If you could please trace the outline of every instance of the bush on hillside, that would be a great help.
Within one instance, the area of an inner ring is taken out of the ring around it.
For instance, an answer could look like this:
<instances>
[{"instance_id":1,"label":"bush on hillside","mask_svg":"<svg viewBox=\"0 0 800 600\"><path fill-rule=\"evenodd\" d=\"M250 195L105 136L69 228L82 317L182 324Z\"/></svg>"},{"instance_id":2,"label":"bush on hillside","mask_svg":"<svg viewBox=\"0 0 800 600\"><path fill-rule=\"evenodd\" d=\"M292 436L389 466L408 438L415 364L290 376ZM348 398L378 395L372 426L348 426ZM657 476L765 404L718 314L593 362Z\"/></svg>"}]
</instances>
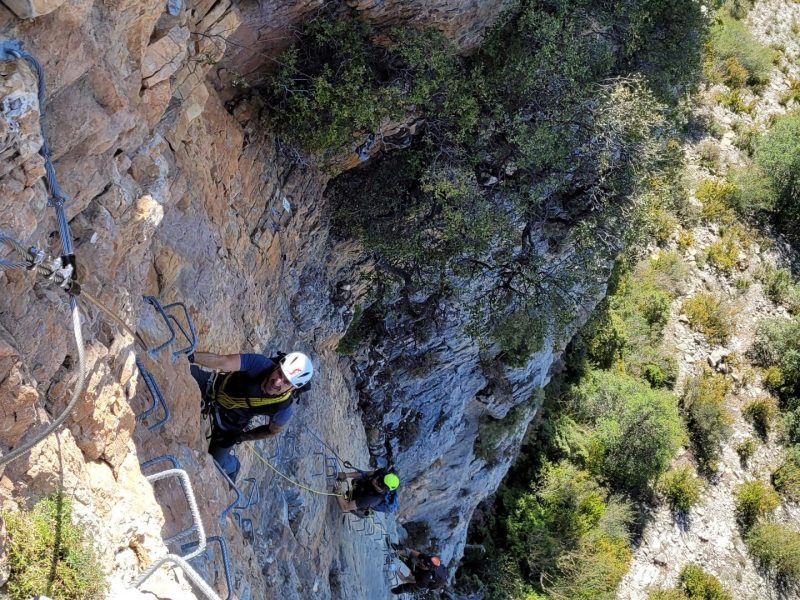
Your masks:
<instances>
[{"instance_id":1,"label":"bush on hillside","mask_svg":"<svg viewBox=\"0 0 800 600\"><path fill-rule=\"evenodd\" d=\"M664 474L660 482L659 487L661 492L669 503L673 510L687 512L699 501L702 488L702 482L694 473L694 469L689 465L682 465L669 471Z\"/></svg>"},{"instance_id":2,"label":"bush on hillside","mask_svg":"<svg viewBox=\"0 0 800 600\"><path fill-rule=\"evenodd\" d=\"M778 387L777 392L783 404L788 407L793 398L800 398L800 317L789 319L778 318L766 320L760 323L757 329L756 337L750 352L756 363L763 367L778 367L782 384Z\"/></svg>"},{"instance_id":3,"label":"bush on hillside","mask_svg":"<svg viewBox=\"0 0 800 600\"><path fill-rule=\"evenodd\" d=\"M764 285L765 291L768 297L777 304L785 305L790 312L796 312L800 311L800 286L795 282L791 272L787 269L781 268L766 267L760 274L760 278Z\"/></svg>"},{"instance_id":4,"label":"bush on hillside","mask_svg":"<svg viewBox=\"0 0 800 600\"><path fill-rule=\"evenodd\" d=\"M683 302L682 309L687 316L692 329L705 334L710 344L724 344L733 332L733 310L727 301L709 292L699 292Z\"/></svg>"},{"instance_id":5,"label":"bush on hillside","mask_svg":"<svg viewBox=\"0 0 800 600\"><path fill-rule=\"evenodd\" d=\"M772 475L772 482L775 489L788 499L795 502L800 501L800 447L795 446L789 450L785 459L781 465Z\"/></svg>"},{"instance_id":6,"label":"bush on hillside","mask_svg":"<svg viewBox=\"0 0 800 600\"><path fill-rule=\"evenodd\" d=\"M629 569L632 552L627 538L616 538L600 533L593 533L585 537L576 549L559 557L558 566L560 574L555 580L552 586L546 586L550 597L580 600L615 600L617 588L622 578Z\"/></svg>"},{"instance_id":7,"label":"bush on hillside","mask_svg":"<svg viewBox=\"0 0 800 600\"><path fill-rule=\"evenodd\" d=\"M769 485L757 480L738 485L734 492L737 520L744 529L748 529L760 518L773 511L778 505L780 501L778 495Z\"/></svg>"},{"instance_id":8,"label":"bush on hillside","mask_svg":"<svg viewBox=\"0 0 800 600\"><path fill-rule=\"evenodd\" d=\"M725 590L719 580L714 576L706 572L700 565L688 564L681 570L679 578L679 584L683 592L689 600L733 600L733 596Z\"/></svg>"},{"instance_id":9,"label":"bush on hillside","mask_svg":"<svg viewBox=\"0 0 800 600\"><path fill-rule=\"evenodd\" d=\"M610 371L590 371L572 393L577 418L591 424L593 429L589 435L587 464L591 472L604 479L617 489L637 493L643 490L666 470L673 455L686 439L675 398L670 392L653 389L645 383L630 376Z\"/></svg>"},{"instance_id":10,"label":"bush on hillside","mask_svg":"<svg viewBox=\"0 0 800 600\"><path fill-rule=\"evenodd\" d=\"M771 180L776 191L775 220L779 227L796 242L800 241L800 111L796 111L788 115L778 118L773 126L762 138L756 149L754 157L756 162Z\"/></svg>"},{"instance_id":11,"label":"bush on hillside","mask_svg":"<svg viewBox=\"0 0 800 600\"><path fill-rule=\"evenodd\" d=\"M743 410L743 414L753 425L757 433L763 440L767 439L774 419L778 413L778 406L776 400L770 396L762 396L747 403Z\"/></svg>"},{"instance_id":12,"label":"bush on hillside","mask_svg":"<svg viewBox=\"0 0 800 600\"><path fill-rule=\"evenodd\" d=\"M735 216L730 207L733 198L736 192L736 188L734 184L723 180L709 179L704 179L699 184L695 192L695 196L702 206L700 215L704 220L725 223L733 223Z\"/></svg>"},{"instance_id":13,"label":"bush on hillside","mask_svg":"<svg viewBox=\"0 0 800 600\"><path fill-rule=\"evenodd\" d=\"M711 77L724 82L731 87L740 87L745 84L756 85L768 83L772 67L773 51L756 40L745 24L723 13L717 14L718 19L711 29L709 46L710 56L709 69Z\"/></svg>"},{"instance_id":14,"label":"bush on hillside","mask_svg":"<svg viewBox=\"0 0 800 600\"><path fill-rule=\"evenodd\" d=\"M774 569L778 575L796 580L800 579L800 532L778 523L762 522L753 526L746 535L745 540L754 558L766 567Z\"/></svg>"},{"instance_id":15,"label":"bush on hillside","mask_svg":"<svg viewBox=\"0 0 800 600\"><path fill-rule=\"evenodd\" d=\"M733 418L725 406L725 397L730 389L730 382L723 376L706 369L702 374L687 381L682 400L682 405L695 456L703 468L709 471L715 471L721 444L728 436Z\"/></svg>"},{"instance_id":16,"label":"bush on hillside","mask_svg":"<svg viewBox=\"0 0 800 600\"><path fill-rule=\"evenodd\" d=\"M736 445L735 450L739 458L742 465L746 466L751 457L755 454L757 447L756 440L749 438Z\"/></svg>"},{"instance_id":17,"label":"bush on hillside","mask_svg":"<svg viewBox=\"0 0 800 600\"><path fill-rule=\"evenodd\" d=\"M85 537L82 529L72 524L71 518L72 506L70 500L60 495L39 500L30 512L23 511L2 513L10 541L7 547L8 565L10 572L7 589L12 600L24 600L44 593L56 600L93 600L104 596L106 585L102 569Z\"/></svg>"},{"instance_id":18,"label":"bush on hillside","mask_svg":"<svg viewBox=\"0 0 800 600\"><path fill-rule=\"evenodd\" d=\"M542 482L536 493L527 493L518 498L507 519L508 538L512 555L521 558L537 580L540 574L552 575L558 572L557 561L563 553L577 549L581 539L598 525L606 509L605 493L588 473L563 460L557 464L547 466L542 475Z\"/></svg>"}]
</instances>

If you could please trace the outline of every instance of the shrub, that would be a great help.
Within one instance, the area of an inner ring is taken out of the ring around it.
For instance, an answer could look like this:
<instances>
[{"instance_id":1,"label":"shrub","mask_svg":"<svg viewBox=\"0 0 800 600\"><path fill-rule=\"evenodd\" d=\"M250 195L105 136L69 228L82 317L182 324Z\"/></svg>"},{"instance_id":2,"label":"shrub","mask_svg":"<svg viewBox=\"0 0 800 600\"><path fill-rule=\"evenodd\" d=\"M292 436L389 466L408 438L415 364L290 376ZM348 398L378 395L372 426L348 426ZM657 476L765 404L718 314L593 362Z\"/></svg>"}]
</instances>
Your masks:
<instances>
[{"instance_id":1,"label":"shrub","mask_svg":"<svg viewBox=\"0 0 800 600\"><path fill-rule=\"evenodd\" d=\"M70 500L60 495L39 500L31 512L3 512L10 541L8 555L10 574L7 586L12 600L22 600L44 593L56 600L91 600L104 596L106 585L101 567L95 558L90 546L86 543L82 529L72 524L71 519L72 506Z\"/></svg>"},{"instance_id":2,"label":"shrub","mask_svg":"<svg viewBox=\"0 0 800 600\"><path fill-rule=\"evenodd\" d=\"M687 597L678 589L662 589L652 590L648 592L647 600L687 600Z\"/></svg>"},{"instance_id":3,"label":"shrub","mask_svg":"<svg viewBox=\"0 0 800 600\"><path fill-rule=\"evenodd\" d=\"M701 218L707 221L715 221L725 223L729 223L733 221L735 217L730 208L730 205L736 191L736 187L731 183L723 180L709 179L704 179L699 184L695 194L696 198L702 203Z\"/></svg>"},{"instance_id":4,"label":"shrub","mask_svg":"<svg viewBox=\"0 0 800 600\"><path fill-rule=\"evenodd\" d=\"M793 501L800 501L800 448L796 447L790 449L785 460L782 464L772 475L772 482L774 487L785 497Z\"/></svg>"},{"instance_id":5,"label":"shrub","mask_svg":"<svg viewBox=\"0 0 800 600\"><path fill-rule=\"evenodd\" d=\"M694 242L694 235L692 230L688 229L683 229L679 232L677 243L679 248L684 251L691 247Z\"/></svg>"},{"instance_id":6,"label":"shrub","mask_svg":"<svg viewBox=\"0 0 800 600\"><path fill-rule=\"evenodd\" d=\"M710 139L704 139L697 147L697 149L701 165L712 171L718 170L720 166L721 154L720 148L718 143Z\"/></svg>"},{"instance_id":7,"label":"shrub","mask_svg":"<svg viewBox=\"0 0 800 600\"><path fill-rule=\"evenodd\" d=\"M627 539L615 538L602 534L592 534L584 539L576 550L567 553L559 558L558 564L561 574L548 589L551 597L579 600L614 600L619 583L629 568L632 555Z\"/></svg>"},{"instance_id":8,"label":"shrub","mask_svg":"<svg viewBox=\"0 0 800 600\"><path fill-rule=\"evenodd\" d=\"M740 20L745 18L748 14L754 3L754 0L729 0L725 3L724 7L728 14L735 19Z\"/></svg>"},{"instance_id":9,"label":"shrub","mask_svg":"<svg viewBox=\"0 0 800 600\"><path fill-rule=\"evenodd\" d=\"M780 368L774 365L771 365L762 371L763 382L766 388L776 392L782 387L785 382Z\"/></svg>"},{"instance_id":10,"label":"shrub","mask_svg":"<svg viewBox=\"0 0 800 600\"><path fill-rule=\"evenodd\" d=\"M738 485L734 492L737 519L744 529L748 529L761 517L773 511L779 504L779 496L769 485L757 480Z\"/></svg>"},{"instance_id":11,"label":"shrub","mask_svg":"<svg viewBox=\"0 0 800 600\"><path fill-rule=\"evenodd\" d=\"M675 468L665 473L660 483L660 489L671 506L675 510L686 512L699 501L702 486L702 481L694 475L694 471L690 465L684 465Z\"/></svg>"},{"instance_id":12,"label":"shrub","mask_svg":"<svg viewBox=\"0 0 800 600\"><path fill-rule=\"evenodd\" d=\"M751 351L752 356L756 363L764 367L777 367L783 382L777 390L779 396L784 403L788 403L791 398L800 397L800 318L795 317L791 319L778 318L765 320L759 324ZM777 383L777 372L774 376Z\"/></svg>"},{"instance_id":13,"label":"shrub","mask_svg":"<svg viewBox=\"0 0 800 600\"><path fill-rule=\"evenodd\" d=\"M742 464L746 465L757 449L757 445L755 439L749 438L736 445L735 450L739 457Z\"/></svg>"},{"instance_id":14,"label":"shrub","mask_svg":"<svg viewBox=\"0 0 800 600\"><path fill-rule=\"evenodd\" d=\"M775 208L776 223L797 242L800 229L800 112L796 111L778 119L761 140L756 149L755 159L764 172L771 179L777 194L777 202Z\"/></svg>"},{"instance_id":15,"label":"shrub","mask_svg":"<svg viewBox=\"0 0 800 600\"><path fill-rule=\"evenodd\" d=\"M747 101L741 89L735 89L724 92L717 92L714 97L715 101L737 114L744 114L753 115L757 104L755 99Z\"/></svg>"},{"instance_id":16,"label":"shrub","mask_svg":"<svg viewBox=\"0 0 800 600\"><path fill-rule=\"evenodd\" d=\"M779 99L779 103L784 106L785 106L793 102L800 102L800 79L794 78L789 78L789 86L787 90L780 95Z\"/></svg>"},{"instance_id":17,"label":"shrub","mask_svg":"<svg viewBox=\"0 0 800 600\"><path fill-rule=\"evenodd\" d=\"M728 303L713 294L705 292L700 292L683 302L682 311L687 315L691 328L705 334L711 344L724 344L732 333L732 310Z\"/></svg>"},{"instance_id":18,"label":"shrub","mask_svg":"<svg viewBox=\"0 0 800 600\"><path fill-rule=\"evenodd\" d=\"M775 569L780 576L796 579L800 578L800 533L779 523L763 522L755 525L750 529L745 538L751 552L755 558L766 567Z\"/></svg>"},{"instance_id":19,"label":"shrub","mask_svg":"<svg viewBox=\"0 0 800 600\"><path fill-rule=\"evenodd\" d=\"M761 136L761 129L756 125L751 125L741 121L737 121L732 125L736 135L733 141L735 146L750 156L754 153L757 143Z\"/></svg>"},{"instance_id":20,"label":"shrub","mask_svg":"<svg viewBox=\"0 0 800 600\"><path fill-rule=\"evenodd\" d=\"M528 312L524 309L518 309L502 319L494 326L492 337L498 344L502 353L502 360L511 367L523 367L534 353L541 349L544 339L544 323L540 315Z\"/></svg>"},{"instance_id":21,"label":"shrub","mask_svg":"<svg viewBox=\"0 0 800 600\"><path fill-rule=\"evenodd\" d=\"M703 570L700 566L692 564L688 564L681 571L679 578L681 588L689 600L733 600L731 595L725 591L722 585L717 578Z\"/></svg>"},{"instance_id":22,"label":"shrub","mask_svg":"<svg viewBox=\"0 0 800 600\"><path fill-rule=\"evenodd\" d=\"M600 487L587 472L579 469L565 460L557 464L546 466L542 475L542 482L537 492L524 494L516 500L506 522L510 547L513 555L523 559L532 573L538 575L544 573L552 575L557 572L557 559L563 553L577 548L582 538L598 525L606 509L605 495Z\"/></svg>"},{"instance_id":23,"label":"shrub","mask_svg":"<svg viewBox=\"0 0 800 600\"><path fill-rule=\"evenodd\" d=\"M791 273L788 269L770 267L765 270L761 279L764 285L767 296L775 303L785 305L790 311L795 312L800 308L800 286L795 284Z\"/></svg>"},{"instance_id":24,"label":"shrub","mask_svg":"<svg viewBox=\"0 0 800 600\"><path fill-rule=\"evenodd\" d=\"M703 468L712 471L716 470L716 463L722 441L728 436L733 417L725 407L725 397L730 388L730 383L724 376L716 374L707 369L701 374L688 381L682 399L682 403L695 455Z\"/></svg>"},{"instance_id":25,"label":"shrub","mask_svg":"<svg viewBox=\"0 0 800 600\"><path fill-rule=\"evenodd\" d=\"M746 72L745 83L752 85L764 84L768 82L772 66L773 52L756 40L745 24L722 13L717 23L712 26L710 36L709 46L711 53L711 62L710 66L713 76L730 84L734 78L738 80L740 75L733 76L728 69L733 65L736 71L742 69Z\"/></svg>"},{"instance_id":26,"label":"shrub","mask_svg":"<svg viewBox=\"0 0 800 600\"><path fill-rule=\"evenodd\" d=\"M726 231L718 240L708 246L706 251L707 259L710 264L717 269L727 274L731 274L733 271L738 269L741 258L739 241L736 236Z\"/></svg>"},{"instance_id":27,"label":"shrub","mask_svg":"<svg viewBox=\"0 0 800 600\"><path fill-rule=\"evenodd\" d=\"M772 422L778 413L778 408L776 400L770 396L762 396L751 401L744 407L743 414L753 425L757 433L762 439L766 440L770 431Z\"/></svg>"},{"instance_id":28,"label":"shrub","mask_svg":"<svg viewBox=\"0 0 800 600\"><path fill-rule=\"evenodd\" d=\"M645 383L627 375L606 371L590 371L572 392L578 415L595 426L590 435L587 463L590 470L619 489L637 492L642 491L665 470L674 454L686 439L674 397L669 392L653 389Z\"/></svg>"},{"instance_id":29,"label":"shrub","mask_svg":"<svg viewBox=\"0 0 800 600\"><path fill-rule=\"evenodd\" d=\"M733 169L729 171L728 177L734 186L734 191L729 200L730 206L740 214L749 218L758 216L762 213L768 213L774 209L777 201L777 194L773 182L755 163L747 167L739 169Z\"/></svg>"}]
</instances>

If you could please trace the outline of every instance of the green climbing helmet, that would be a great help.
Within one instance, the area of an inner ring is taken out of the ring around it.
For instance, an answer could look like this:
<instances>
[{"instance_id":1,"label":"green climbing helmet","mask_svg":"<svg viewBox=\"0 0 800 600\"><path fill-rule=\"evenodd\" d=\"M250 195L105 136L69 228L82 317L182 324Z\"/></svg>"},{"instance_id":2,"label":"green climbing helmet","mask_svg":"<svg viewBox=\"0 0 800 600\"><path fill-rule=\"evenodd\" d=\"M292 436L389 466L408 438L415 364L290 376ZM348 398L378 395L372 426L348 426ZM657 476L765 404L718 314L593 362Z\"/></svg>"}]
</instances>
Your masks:
<instances>
[{"instance_id":1,"label":"green climbing helmet","mask_svg":"<svg viewBox=\"0 0 800 600\"><path fill-rule=\"evenodd\" d=\"M388 473L383 477L383 482L390 491L398 488L400 484L400 480L398 476L394 473Z\"/></svg>"}]
</instances>

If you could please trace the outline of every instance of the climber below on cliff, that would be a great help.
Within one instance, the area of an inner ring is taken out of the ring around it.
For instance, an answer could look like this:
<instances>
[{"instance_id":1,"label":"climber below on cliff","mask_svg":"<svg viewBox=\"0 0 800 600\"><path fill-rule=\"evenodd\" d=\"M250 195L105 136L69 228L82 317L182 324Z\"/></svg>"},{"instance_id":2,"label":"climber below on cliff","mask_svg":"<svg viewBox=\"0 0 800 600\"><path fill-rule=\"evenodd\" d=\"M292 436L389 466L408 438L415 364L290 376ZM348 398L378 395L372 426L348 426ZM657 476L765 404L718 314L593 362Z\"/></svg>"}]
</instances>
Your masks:
<instances>
[{"instance_id":1,"label":"climber below on cliff","mask_svg":"<svg viewBox=\"0 0 800 600\"><path fill-rule=\"evenodd\" d=\"M396 512L398 502L397 491L401 481L392 468L369 471L341 472L337 475L337 481L345 481L353 478L353 486L347 498L339 496L335 497L342 512L351 512L361 517L369 515L371 511L384 512Z\"/></svg>"},{"instance_id":2,"label":"climber below on cliff","mask_svg":"<svg viewBox=\"0 0 800 600\"><path fill-rule=\"evenodd\" d=\"M445 587L449 576L448 571L438 556L425 554L409 548L403 548L392 545L394 549L398 552L397 556L410 569L410 574L406 575L399 571L396 573L403 583L391 589L393 594L398 594L410 593L417 590L437 590Z\"/></svg>"},{"instance_id":3,"label":"climber below on cliff","mask_svg":"<svg viewBox=\"0 0 800 600\"><path fill-rule=\"evenodd\" d=\"M209 453L233 481L238 474L239 462L232 450L234 445L241 442L262 439L276 435L287 424L293 413L293 402L296 394L305 391L313 374L313 364L308 356L300 352L282 353L272 358L257 354L241 354L223 355L201 352L197 352L188 356L191 366L191 373L200 388L202 399L202 412L210 416L212 429L210 438ZM269 418L268 424L246 430L251 418L262 414ZM205 370L201 366L214 371Z\"/></svg>"}]
</instances>

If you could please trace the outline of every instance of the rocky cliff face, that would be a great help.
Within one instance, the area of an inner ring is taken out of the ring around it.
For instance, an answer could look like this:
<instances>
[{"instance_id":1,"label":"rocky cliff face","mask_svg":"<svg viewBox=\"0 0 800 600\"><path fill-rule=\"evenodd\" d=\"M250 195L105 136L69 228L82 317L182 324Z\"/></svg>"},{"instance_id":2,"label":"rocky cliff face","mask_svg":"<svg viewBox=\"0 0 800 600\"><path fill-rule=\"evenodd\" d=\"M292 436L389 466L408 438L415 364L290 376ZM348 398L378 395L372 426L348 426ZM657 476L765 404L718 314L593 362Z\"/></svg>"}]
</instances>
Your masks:
<instances>
[{"instance_id":1,"label":"rocky cliff face","mask_svg":"<svg viewBox=\"0 0 800 600\"><path fill-rule=\"evenodd\" d=\"M0 5L0 37L18 39L43 62L47 85L47 127L60 184L70 199L67 208L83 287L153 342L165 339L165 329L142 295L185 301L197 325L201 349L220 352L302 349L313 356L320 375L282 438L262 444L261 452L297 481L317 490L325 489L325 463L334 450L361 467L390 447L406 481L398 520L438 539L445 557L457 557L473 507L496 487L535 408L533 402L497 442L496 460L476 459L473 449L481 416L502 417L541 386L564 340L550 340L524 369L504 370L482 356L460 327L466 315L449 307L437 325L411 326L408 314L386 324L387 336L356 365L334 353L360 291L358 248L330 240L323 210L327 175L292 162L262 123L257 107L223 100L233 96L224 71L256 69L291 33L291 27L319 7L319 2L265 0L258 3L201 0L188 2L68 0L15 8L27 22ZM263 499L250 512L253 532L219 516L233 498L206 453L197 391L184 360L142 358L164 392L172 417L160 430L147 430L158 418L136 422L150 398L134 362L134 341L89 304L81 302L90 376L84 397L61 431L0 472L2 509L12 510L60 488L74 498L76 517L90 534L116 594L166 548L162 540L189 525L188 508L179 487L171 483L147 484L138 464L163 453L177 456L191 478L208 534L223 533L230 549L234 590L238 598L378 598L388 596L380 537L341 517L332 500L284 481L247 449L240 449L244 477L254 477ZM0 273L0 442L4 451L26 439L64 409L71 389L75 358L63 294L33 280L28 273ZM43 186L35 76L23 62L0 62L1 143L0 228L27 244L36 243L58 255L57 226ZM409 22L439 26L466 48L477 42L481 30L496 17L504 2L439 1L432 3L358 3L355 8L378 23ZM187 598L189 588L180 573L163 571L148 586L161 598ZM222 593L226 592L218 553L196 565Z\"/></svg>"}]
</instances>

